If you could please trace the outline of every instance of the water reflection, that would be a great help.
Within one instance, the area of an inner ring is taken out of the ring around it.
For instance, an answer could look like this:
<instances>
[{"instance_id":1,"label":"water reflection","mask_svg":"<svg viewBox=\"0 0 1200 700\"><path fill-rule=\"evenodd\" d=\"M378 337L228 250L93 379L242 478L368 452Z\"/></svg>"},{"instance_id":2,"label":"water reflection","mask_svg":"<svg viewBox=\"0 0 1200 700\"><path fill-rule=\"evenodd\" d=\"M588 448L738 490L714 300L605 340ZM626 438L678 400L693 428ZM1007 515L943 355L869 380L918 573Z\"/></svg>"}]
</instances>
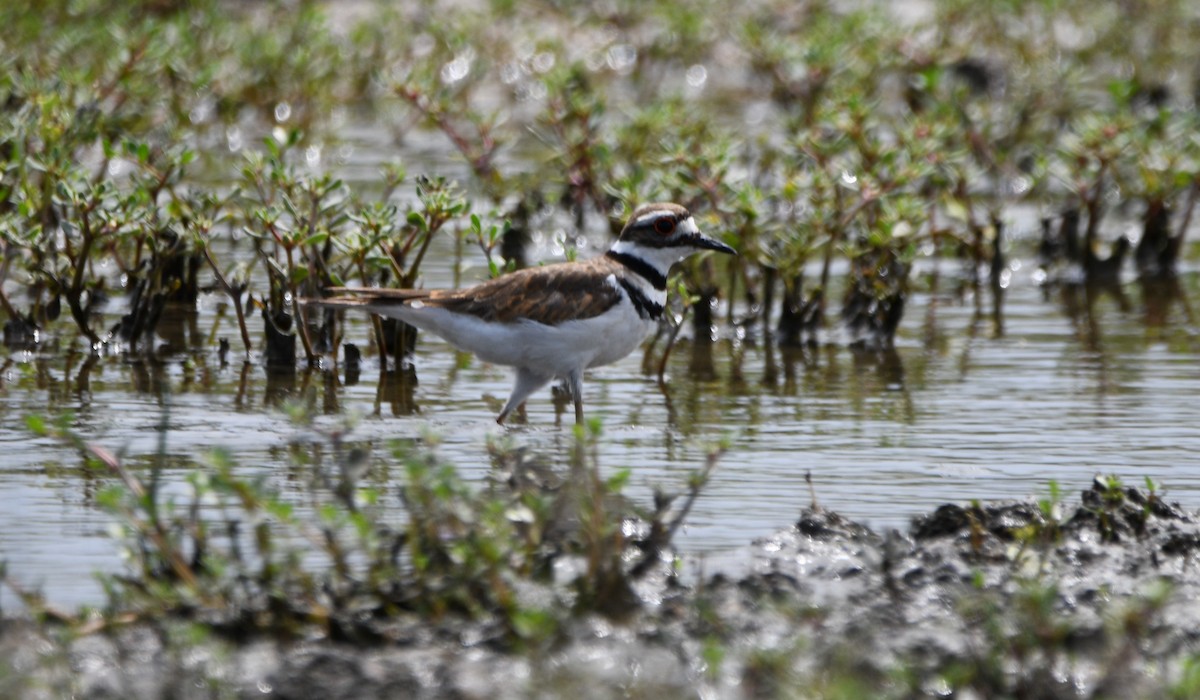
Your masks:
<instances>
[{"instance_id":1,"label":"water reflection","mask_svg":"<svg viewBox=\"0 0 1200 700\"><path fill-rule=\"evenodd\" d=\"M1114 280L1082 284L1059 285L1055 290L1060 308L1075 330L1076 335L1087 350L1099 353L1103 352L1106 334L1103 325L1107 302L1115 307L1120 317L1110 320L1110 325L1116 326L1124 319L1134 317L1135 305L1128 292L1128 286ZM1194 316L1179 278L1173 275L1159 278L1137 278L1136 286L1141 313L1137 318L1146 331L1145 337L1148 343L1161 338L1162 332L1173 330L1172 311L1177 307L1180 313L1176 320L1188 326L1194 323Z\"/></svg>"},{"instance_id":2,"label":"water reflection","mask_svg":"<svg viewBox=\"0 0 1200 700\"><path fill-rule=\"evenodd\" d=\"M688 376L692 379L698 381L714 381L717 377L713 354L714 343L708 338L697 338L690 344L691 348L688 366Z\"/></svg>"},{"instance_id":3,"label":"water reflection","mask_svg":"<svg viewBox=\"0 0 1200 700\"><path fill-rule=\"evenodd\" d=\"M75 377L75 393L82 408L91 404L92 397L91 386L91 373L98 363L100 358L95 354L88 354L80 366ZM68 369L71 363L70 356L68 359Z\"/></svg>"},{"instance_id":4,"label":"water reflection","mask_svg":"<svg viewBox=\"0 0 1200 700\"><path fill-rule=\"evenodd\" d=\"M249 389L249 383L253 364L249 362L243 362L238 377L237 388L234 401L234 405L239 411L247 409L247 396Z\"/></svg>"},{"instance_id":5,"label":"water reflection","mask_svg":"<svg viewBox=\"0 0 1200 700\"><path fill-rule=\"evenodd\" d=\"M1189 326L1195 324L1195 319L1179 278L1175 275L1152 278L1140 277L1137 281L1141 294L1143 308L1142 323L1148 330L1155 331L1170 327L1171 311L1173 307L1178 306L1182 313L1182 321ZM1149 333L1148 340L1156 337L1157 333Z\"/></svg>"},{"instance_id":6,"label":"water reflection","mask_svg":"<svg viewBox=\"0 0 1200 700\"><path fill-rule=\"evenodd\" d=\"M169 357L182 354L202 354L207 352L211 341L199 328L200 313L194 301L192 303L170 302L166 304L155 326L155 331L161 343L154 349L159 357Z\"/></svg>"},{"instance_id":7,"label":"water reflection","mask_svg":"<svg viewBox=\"0 0 1200 700\"><path fill-rule=\"evenodd\" d=\"M687 552L730 551L788 522L808 495L802 474L811 470L823 505L874 523L901 524L906 516L951 499L1040 495L1048 479L1088 481L1095 470L1166 481L1173 497L1200 506L1200 436L1196 435L1199 354L1189 296L1195 293L1196 275L1121 285L1037 287L1026 274L998 292L934 270L919 281L895 347L876 351L827 344L780 348L769 333L735 335L727 325L715 343L677 339L660 384L655 379L664 348L588 374L588 413L604 419L605 437L597 448L602 469L632 468L635 500L660 485L670 487L703 460L705 442L732 433L735 442L681 538ZM113 562L111 547L100 535L108 518L89 506L106 478L79 471L77 454L30 438L15 418L34 412L76 410L78 429L140 461L157 450L156 414L166 400L172 404L169 480L179 482L195 456L220 441L238 461L301 493L304 475L275 472L287 450L290 425L277 407L301 401L321 419L348 413L368 414L354 436L374 455L372 468L386 474L389 439L419 440L428 430L443 435L439 455L482 481L488 476L487 441L500 434L558 466L570 462L570 405L556 394L552 413L542 393L531 402L529 423L502 431L479 396L505 395L512 377L423 336L413 364L382 370L374 349L329 371L221 362L209 339L224 327L204 305L198 316L161 319L170 332L152 353L110 358L85 352L11 353L0 367L0 446L10 457L0 471L0 490L31 497L9 500L11 514L0 513L0 528L28 541L93 540L94 556L72 559L67 577L62 556L42 565L37 553L0 533L11 571L31 571L31 580L82 580L100 562ZM347 329L347 339L371 348L372 330L365 319Z\"/></svg>"},{"instance_id":8,"label":"water reflection","mask_svg":"<svg viewBox=\"0 0 1200 700\"><path fill-rule=\"evenodd\" d=\"M397 368L379 372L373 415L380 416L384 405L389 407L391 416L411 416L417 413L419 408L416 398L416 391L419 385L415 367L411 363L401 362Z\"/></svg>"},{"instance_id":9,"label":"water reflection","mask_svg":"<svg viewBox=\"0 0 1200 700\"><path fill-rule=\"evenodd\" d=\"M675 351L686 351L688 373L682 378L660 385L668 414L668 424L690 434L697 425L721 424L721 413L734 404L751 411L778 398L794 398L823 405L830 401L846 401L856 413L864 416L882 414L903 422L915 421L916 411L908 384L905 356L895 348L840 347L832 344L778 347L768 336L761 345L749 345L727 341L718 344L681 341ZM705 359L700 371L693 374L693 360L698 354ZM747 370L757 373L758 381L747 381ZM752 415L743 425L758 422Z\"/></svg>"},{"instance_id":10,"label":"water reflection","mask_svg":"<svg viewBox=\"0 0 1200 700\"><path fill-rule=\"evenodd\" d=\"M297 392L297 370L294 363L273 366L268 364L262 369L265 377L265 384L263 402L264 407L282 407L288 401L295 397Z\"/></svg>"}]
</instances>

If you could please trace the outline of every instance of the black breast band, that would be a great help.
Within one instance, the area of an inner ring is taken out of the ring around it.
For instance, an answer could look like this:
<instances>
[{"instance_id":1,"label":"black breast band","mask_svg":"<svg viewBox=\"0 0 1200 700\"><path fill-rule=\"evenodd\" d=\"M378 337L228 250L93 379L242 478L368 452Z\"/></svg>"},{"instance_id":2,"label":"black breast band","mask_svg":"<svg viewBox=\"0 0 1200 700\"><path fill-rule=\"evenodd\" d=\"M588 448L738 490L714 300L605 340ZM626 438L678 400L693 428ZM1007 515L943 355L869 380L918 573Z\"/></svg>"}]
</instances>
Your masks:
<instances>
[{"instance_id":1,"label":"black breast band","mask_svg":"<svg viewBox=\"0 0 1200 700\"><path fill-rule=\"evenodd\" d=\"M650 299L635 285L624 278L618 277L618 282L625 291L640 317L645 320L658 320L663 316L664 306Z\"/></svg>"},{"instance_id":2,"label":"black breast band","mask_svg":"<svg viewBox=\"0 0 1200 700\"><path fill-rule=\"evenodd\" d=\"M658 291L666 291L667 278L652 265L641 258L630 254L610 250L605 253L607 257L620 263L633 272L643 277Z\"/></svg>"}]
</instances>

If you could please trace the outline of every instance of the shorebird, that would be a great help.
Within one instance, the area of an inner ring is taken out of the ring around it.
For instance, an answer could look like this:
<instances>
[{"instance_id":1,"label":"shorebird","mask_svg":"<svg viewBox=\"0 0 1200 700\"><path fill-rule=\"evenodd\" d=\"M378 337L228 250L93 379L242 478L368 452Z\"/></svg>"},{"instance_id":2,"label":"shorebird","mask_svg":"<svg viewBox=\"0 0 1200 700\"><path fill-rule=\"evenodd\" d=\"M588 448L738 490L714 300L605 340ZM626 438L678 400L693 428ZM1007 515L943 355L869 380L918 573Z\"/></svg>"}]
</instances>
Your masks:
<instances>
[{"instance_id":1,"label":"shorebird","mask_svg":"<svg viewBox=\"0 0 1200 700\"><path fill-rule=\"evenodd\" d=\"M328 290L337 296L307 302L318 306L358 309L393 318L440 336L459 349L473 353L486 362L516 368L514 388L496 420L500 424L533 393L556 378L565 380L573 399L576 423L583 423L582 377L585 369L610 364L628 355L646 339L663 315L667 297L667 277L672 265L695 253L710 250L736 255L734 248L702 234L688 210L670 202L644 205L632 213L617 239L603 256L581 262L567 262L519 270L462 290L434 290L374 288L337 288Z\"/></svg>"}]
</instances>

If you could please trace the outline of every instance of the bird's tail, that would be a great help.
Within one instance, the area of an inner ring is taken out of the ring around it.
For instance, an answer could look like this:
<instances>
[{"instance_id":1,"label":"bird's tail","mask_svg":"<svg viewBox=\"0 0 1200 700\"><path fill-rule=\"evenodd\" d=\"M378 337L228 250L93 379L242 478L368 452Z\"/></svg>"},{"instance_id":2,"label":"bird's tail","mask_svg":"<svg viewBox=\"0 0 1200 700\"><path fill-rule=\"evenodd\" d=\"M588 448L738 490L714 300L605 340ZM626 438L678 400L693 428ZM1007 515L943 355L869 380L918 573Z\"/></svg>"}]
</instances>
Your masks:
<instances>
[{"instance_id":1,"label":"bird's tail","mask_svg":"<svg viewBox=\"0 0 1200 700\"><path fill-rule=\"evenodd\" d=\"M380 303L391 305L429 298L429 292L425 290L411 289L401 289L374 287L331 287L324 290L332 296L320 298L310 298L302 299L301 303L307 305L326 308L362 308Z\"/></svg>"}]
</instances>

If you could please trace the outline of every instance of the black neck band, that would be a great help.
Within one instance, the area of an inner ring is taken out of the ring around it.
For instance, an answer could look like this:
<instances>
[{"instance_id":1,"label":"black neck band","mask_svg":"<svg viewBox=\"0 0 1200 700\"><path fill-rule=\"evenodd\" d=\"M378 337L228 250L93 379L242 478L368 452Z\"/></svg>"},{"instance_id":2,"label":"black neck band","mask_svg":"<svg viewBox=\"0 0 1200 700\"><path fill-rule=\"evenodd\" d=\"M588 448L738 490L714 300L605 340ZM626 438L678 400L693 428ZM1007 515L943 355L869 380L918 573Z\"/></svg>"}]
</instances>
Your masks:
<instances>
[{"instance_id":1,"label":"black neck band","mask_svg":"<svg viewBox=\"0 0 1200 700\"><path fill-rule=\"evenodd\" d=\"M663 316L664 307L660 304L650 299L634 284L622 277L618 277L619 283L625 291L636 310L640 318L650 320L658 320Z\"/></svg>"},{"instance_id":2,"label":"black neck band","mask_svg":"<svg viewBox=\"0 0 1200 700\"><path fill-rule=\"evenodd\" d=\"M654 289L661 291L666 291L667 278L655 267L641 258L630 254L610 250L606 252L606 256L620 263L649 282Z\"/></svg>"}]
</instances>

